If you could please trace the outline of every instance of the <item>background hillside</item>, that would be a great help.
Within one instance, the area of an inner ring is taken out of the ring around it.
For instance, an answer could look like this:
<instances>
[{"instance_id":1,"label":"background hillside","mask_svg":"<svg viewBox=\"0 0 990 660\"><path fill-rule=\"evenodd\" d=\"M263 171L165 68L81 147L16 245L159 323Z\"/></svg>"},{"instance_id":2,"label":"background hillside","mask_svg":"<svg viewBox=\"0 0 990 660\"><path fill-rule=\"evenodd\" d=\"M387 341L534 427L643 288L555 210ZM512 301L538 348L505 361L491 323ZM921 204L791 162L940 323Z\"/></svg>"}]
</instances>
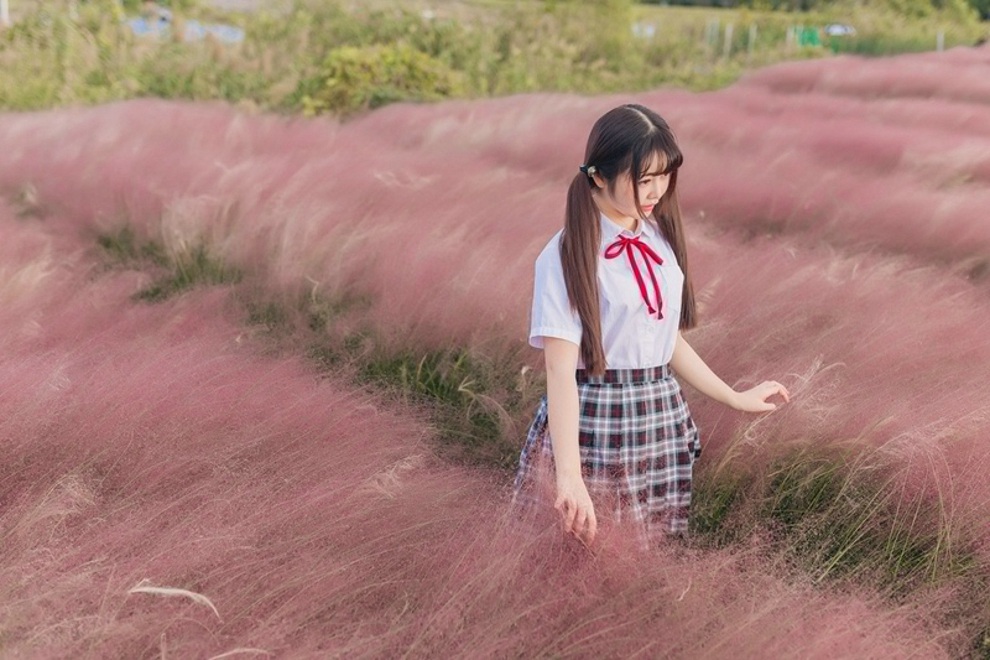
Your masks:
<instances>
[{"instance_id":1,"label":"background hillside","mask_svg":"<svg viewBox=\"0 0 990 660\"><path fill-rule=\"evenodd\" d=\"M127 21L143 16L157 26L160 16L141 3L110 0L14 1L14 26L0 33L0 109L27 110L90 104L140 97L227 101L244 107L287 113L351 115L402 100L430 101L552 91L590 94L654 89L662 85L703 91L728 85L745 72L773 63L851 53L873 56L971 46L990 34L986 23L963 0L820 3L807 12L745 7L729 9L648 5L623 0L585 1L445 0L397 3L385 0L357 3L309 0L261 5L244 12L186 0L172 2L171 31L161 38L135 36ZM245 31L241 42L229 43L213 37L197 40L192 25L229 25ZM828 25L851 27L853 34L829 34Z\"/></svg>"}]
</instances>

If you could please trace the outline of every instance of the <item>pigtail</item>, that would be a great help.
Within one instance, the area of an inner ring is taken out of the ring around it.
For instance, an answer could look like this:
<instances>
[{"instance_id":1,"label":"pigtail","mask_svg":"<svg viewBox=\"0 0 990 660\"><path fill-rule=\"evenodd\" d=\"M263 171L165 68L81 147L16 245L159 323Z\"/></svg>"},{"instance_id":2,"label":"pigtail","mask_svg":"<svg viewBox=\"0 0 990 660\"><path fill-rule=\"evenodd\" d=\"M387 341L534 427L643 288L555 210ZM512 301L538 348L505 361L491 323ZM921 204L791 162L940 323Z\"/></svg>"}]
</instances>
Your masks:
<instances>
[{"instance_id":1,"label":"pigtail","mask_svg":"<svg viewBox=\"0 0 990 660\"><path fill-rule=\"evenodd\" d=\"M671 174L670 186L653 215L664 237L671 246L684 276L682 295L682 303L679 328L683 330L694 328L697 324L697 311L692 281L689 273L687 249L676 190L677 170L675 169Z\"/></svg>"},{"instance_id":2,"label":"pigtail","mask_svg":"<svg viewBox=\"0 0 990 660\"><path fill-rule=\"evenodd\" d=\"M585 367L591 374L598 375L604 373L606 367L601 328L601 314L597 273L600 233L599 212L592 196L592 177L580 172L573 179L568 190L565 214L565 222L560 247L561 260L568 296L572 306L577 312L582 323L581 354Z\"/></svg>"}]
</instances>

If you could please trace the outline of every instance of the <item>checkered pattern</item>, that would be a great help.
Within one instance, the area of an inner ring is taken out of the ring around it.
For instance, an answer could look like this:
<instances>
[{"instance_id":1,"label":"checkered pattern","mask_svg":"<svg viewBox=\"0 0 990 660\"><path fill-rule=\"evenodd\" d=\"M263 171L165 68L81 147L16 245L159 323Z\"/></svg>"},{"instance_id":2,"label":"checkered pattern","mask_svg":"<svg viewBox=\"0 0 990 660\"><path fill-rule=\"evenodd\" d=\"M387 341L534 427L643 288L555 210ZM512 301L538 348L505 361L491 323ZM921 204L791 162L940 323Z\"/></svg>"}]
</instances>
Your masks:
<instances>
[{"instance_id":1,"label":"checkered pattern","mask_svg":"<svg viewBox=\"0 0 990 660\"><path fill-rule=\"evenodd\" d=\"M581 371L577 372L579 407L579 440L583 476L594 501L599 519L610 510L617 521L629 519L641 524L649 539L661 539L665 534L686 532L691 495L692 465L701 452L698 432L679 386L666 366L656 368L607 370L603 376L592 377ZM547 403L545 395L539 405L522 451L515 486L517 503L545 505L552 489L545 483L540 486L540 475L553 475L553 455L548 429Z\"/></svg>"}]
</instances>

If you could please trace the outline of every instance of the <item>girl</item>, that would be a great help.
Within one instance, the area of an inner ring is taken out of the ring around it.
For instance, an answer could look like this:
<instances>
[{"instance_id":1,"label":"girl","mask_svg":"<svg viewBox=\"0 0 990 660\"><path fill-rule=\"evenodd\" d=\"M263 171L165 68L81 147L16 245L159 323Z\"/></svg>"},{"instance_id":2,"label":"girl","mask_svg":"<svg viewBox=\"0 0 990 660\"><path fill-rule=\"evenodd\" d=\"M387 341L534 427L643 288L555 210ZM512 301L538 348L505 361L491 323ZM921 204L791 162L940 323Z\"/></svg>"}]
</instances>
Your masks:
<instances>
[{"instance_id":1,"label":"girl","mask_svg":"<svg viewBox=\"0 0 990 660\"><path fill-rule=\"evenodd\" d=\"M589 544L597 532L596 506L607 506L618 520L628 516L651 540L686 532L693 462L700 454L699 434L671 370L703 394L741 411L760 412L776 408L768 399L776 394L788 401L788 390L771 380L743 392L734 391L712 372L679 332L696 324L696 312L676 191L677 176L683 157L665 120L644 106L629 104L608 111L591 129L583 164L568 190L564 228L553 237L537 259L529 342L544 351L548 392L541 402L521 454L515 488L517 501L539 502L538 473L554 471L556 487L554 508L561 514L564 530Z\"/></svg>"}]
</instances>

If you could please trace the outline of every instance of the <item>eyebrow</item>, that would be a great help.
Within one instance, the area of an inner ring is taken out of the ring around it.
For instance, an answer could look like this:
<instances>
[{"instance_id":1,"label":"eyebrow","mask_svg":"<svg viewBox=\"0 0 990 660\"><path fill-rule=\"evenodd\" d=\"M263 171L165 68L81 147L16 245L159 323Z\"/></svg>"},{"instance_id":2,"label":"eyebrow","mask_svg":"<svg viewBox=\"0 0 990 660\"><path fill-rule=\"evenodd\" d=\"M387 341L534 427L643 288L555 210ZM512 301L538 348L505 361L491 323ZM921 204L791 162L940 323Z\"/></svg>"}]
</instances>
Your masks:
<instances>
[{"instance_id":1,"label":"eyebrow","mask_svg":"<svg viewBox=\"0 0 990 660\"><path fill-rule=\"evenodd\" d=\"M659 176L668 173L664 170L660 169L662 170L658 170L651 172L645 172L641 174L639 178L643 178L653 176Z\"/></svg>"}]
</instances>

